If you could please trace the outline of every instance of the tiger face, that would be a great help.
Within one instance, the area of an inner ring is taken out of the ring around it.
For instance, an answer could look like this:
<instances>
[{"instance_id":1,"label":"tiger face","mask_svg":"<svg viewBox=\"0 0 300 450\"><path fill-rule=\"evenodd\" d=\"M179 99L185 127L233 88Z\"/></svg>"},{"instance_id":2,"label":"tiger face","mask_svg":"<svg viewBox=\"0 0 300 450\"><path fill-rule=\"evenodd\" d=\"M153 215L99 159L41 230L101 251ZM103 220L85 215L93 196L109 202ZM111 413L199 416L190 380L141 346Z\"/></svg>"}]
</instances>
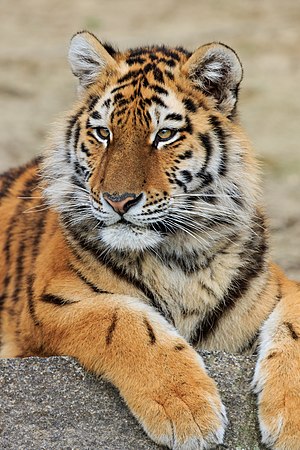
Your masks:
<instances>
[{"instance_id":1,"label":"tiger face","mask_svg":"<svg viewBox=\"0 0 300 450\"><path fill-rule=\"evenodd\" d=\"M101 44L94 35L84 32L75 35L71 42L69 58L73 72L80 82L80 100L59 137L55 136L53 146L45 163L44 170L48 185L45 191L48 200L60 213L65 226L74 233L83 236L86 242L120 251L126 250L143 251L179 239L209 246L211 233L217 233L220 226L236 226L247 219L247 210L251 211L255 196L254 186L255 168L243 135L236 121L236 106L238 89L242 76L242 67L234 51L221 44L211 44L201 47L192 54L181 48L147 47L131 50L121 53Z\"/></svg>"}]
</instances>

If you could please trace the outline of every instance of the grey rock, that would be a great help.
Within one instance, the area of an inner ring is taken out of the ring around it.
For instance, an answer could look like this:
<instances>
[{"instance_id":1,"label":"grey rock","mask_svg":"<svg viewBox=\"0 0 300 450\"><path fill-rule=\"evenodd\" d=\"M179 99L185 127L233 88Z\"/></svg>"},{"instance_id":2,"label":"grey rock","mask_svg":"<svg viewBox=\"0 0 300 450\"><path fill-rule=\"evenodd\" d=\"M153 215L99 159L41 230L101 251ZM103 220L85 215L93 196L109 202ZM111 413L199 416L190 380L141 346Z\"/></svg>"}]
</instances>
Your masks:
<instances>
[{"instance_id":1,"label":"grey rock","mask_svg":"<svg viewBox=\"0 0 300 450\"><path fill-rule=\"evenodd\" d=\"M117 391L112 385L85 372L77 362L67 357L54 357L50 358L0 359L0 449L19 450L87 450L130 450L156 449L160 448L150 440L130 413ZM264 448L260 443L256 412L256 399L249 389L254 367L254 358L215 352L204 352L203 356L209 372L217 382L225 405L230 422L226 433L225 444L219 448L253 450Z\"/></svg>"}]
</instances>

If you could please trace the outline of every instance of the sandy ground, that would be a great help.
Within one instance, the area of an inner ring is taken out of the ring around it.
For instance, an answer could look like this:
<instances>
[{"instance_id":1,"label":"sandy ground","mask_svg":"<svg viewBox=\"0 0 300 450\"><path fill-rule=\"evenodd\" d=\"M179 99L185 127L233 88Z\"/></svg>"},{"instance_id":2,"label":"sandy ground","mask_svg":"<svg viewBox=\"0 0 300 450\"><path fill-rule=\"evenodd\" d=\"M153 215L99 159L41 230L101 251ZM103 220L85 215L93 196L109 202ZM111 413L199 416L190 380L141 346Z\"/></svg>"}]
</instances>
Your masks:
<instances>
[{"instance_id":1,"label":"sandy ground","mask_svg":"<svg viewBox=\"0 0 300 450\"><path fill-rule=\"evenodd\" d=\"M298 0L154 0L0 0L0 103L0 166L1 170L25 161L42 150L49 127L59 113L68 109L75 97L75 82L70 72L66 58L68 42L73 33L82 29L88 29L98 35L101 39L115 43L121 48L148 43L161 43L182 45L192 49L204 43L216 40L224 42L236 49L242 60L245 72L240 101L240 115L262 163L263 174L263 188L266 207L270 217L274 258L294 277L300 279L300 126L300 4Z\"/></svg>"}]
</instances>

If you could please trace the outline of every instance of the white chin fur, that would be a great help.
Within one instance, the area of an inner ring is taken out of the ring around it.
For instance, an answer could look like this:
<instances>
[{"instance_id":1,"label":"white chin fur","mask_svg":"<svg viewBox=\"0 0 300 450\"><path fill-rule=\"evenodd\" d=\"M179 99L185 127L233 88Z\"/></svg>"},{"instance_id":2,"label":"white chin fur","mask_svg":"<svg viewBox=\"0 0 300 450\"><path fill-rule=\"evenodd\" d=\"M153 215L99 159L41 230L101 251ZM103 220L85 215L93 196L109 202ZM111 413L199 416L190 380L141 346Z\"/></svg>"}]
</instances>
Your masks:
<instances>
[{"instance_id":1,"label":"white chin fur","mask_svg":"<svg viewBox=\"0 0 300 450\"><path fill-rule=\"evenodd\" d=\"M159 233L146 229L139 227L133 226L129 226L122 224L116 224L102 229L100 232L100 237L103 242L110 247L115 250L129 250L142 251L148 248L153 248L157 246L161 243L163 238Z\"/></svg>"}]
</instances>

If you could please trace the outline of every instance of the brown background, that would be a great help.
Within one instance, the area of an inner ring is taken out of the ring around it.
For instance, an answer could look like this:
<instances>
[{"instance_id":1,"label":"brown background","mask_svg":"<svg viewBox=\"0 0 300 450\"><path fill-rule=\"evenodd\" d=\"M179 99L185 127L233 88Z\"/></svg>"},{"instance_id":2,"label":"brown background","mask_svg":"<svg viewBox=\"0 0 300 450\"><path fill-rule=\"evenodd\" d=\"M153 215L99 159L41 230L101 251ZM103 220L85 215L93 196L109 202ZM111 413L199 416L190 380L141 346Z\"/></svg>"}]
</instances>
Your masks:
<instances>
[{"instance_id":1,"label":"brown background","mask_svg":"<svg viewBox=\"0 0 300 450\"><path fill-rule=\"evenodd\" d=\"M240 101L240 115L262 163L263 174L263 189L266 207L271 220L273 253L276 260L293 276L300 279L300 54L300 0L110 0L0 0L0 66L0 166L2 170L27 160L42 149L49 126L58 114L68 109L75 97L75 82L69 70L66 56L69 38L75 32L84 28L94 32L102 39L115 43L121 48L148 43L162 43L186 46L190 49L214 40L221 41L233 47L238 53L243 63L245 72Z\"/></svg>"}]
</instances>

